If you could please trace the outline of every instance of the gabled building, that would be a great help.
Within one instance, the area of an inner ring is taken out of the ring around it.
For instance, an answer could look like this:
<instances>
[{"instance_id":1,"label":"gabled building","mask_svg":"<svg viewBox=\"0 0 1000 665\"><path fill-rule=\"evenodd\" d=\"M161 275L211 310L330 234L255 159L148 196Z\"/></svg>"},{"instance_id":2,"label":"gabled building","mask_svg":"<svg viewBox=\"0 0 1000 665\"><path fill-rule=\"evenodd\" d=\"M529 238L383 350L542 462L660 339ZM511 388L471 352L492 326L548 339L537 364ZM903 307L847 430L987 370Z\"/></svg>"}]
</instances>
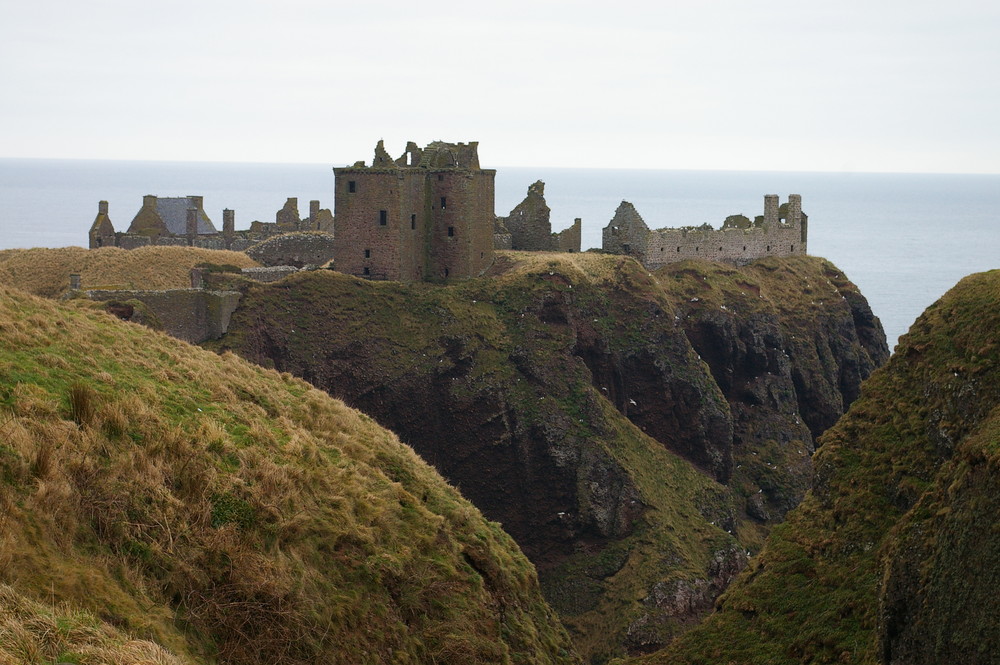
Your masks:
<instances>
[{"instance_id":1,"label":"gabled building","mask_svg":"<svg viewBox=\"0 0 1000 665\"><path fill-rule=\"evenodd\" d=\"M371 166L359 161L352 166L335 168L335 247L334 264L338 271L366 278L409 281L422 280L438 281L478 276L493 264L494 192L495 170L480 168L477 142L457 143L434 142L422 149L410 141L401 157L393 159L379 140Z\"/></svg>"},{"instance_id":2,"label":"gabled building","mask_svg":"<svg viewBox=\"0 0 1000 665\"><path fill-rule=\"evenodd\" d=\"M219 233L203 209L203 196L169 197L158 197L154 195L145 195L141 208L134 218L126 233L147 236L153 238L161 236L181 236L194 235L211 235Z\"/></svg>"}]
</instances>

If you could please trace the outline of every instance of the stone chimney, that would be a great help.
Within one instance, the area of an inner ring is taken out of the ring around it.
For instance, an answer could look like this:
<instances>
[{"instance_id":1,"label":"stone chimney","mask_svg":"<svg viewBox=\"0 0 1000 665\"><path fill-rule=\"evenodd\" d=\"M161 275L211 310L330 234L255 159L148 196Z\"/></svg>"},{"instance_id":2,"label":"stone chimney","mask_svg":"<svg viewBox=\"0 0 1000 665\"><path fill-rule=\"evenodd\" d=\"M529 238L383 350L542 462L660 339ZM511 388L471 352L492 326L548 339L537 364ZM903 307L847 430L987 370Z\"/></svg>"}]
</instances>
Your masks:
<instances>
[{"instance_id":1,"label":"stone chimney","mask_svg":"<svg viewBox=\"0 0 1000 665\"><path fill-rule=\"evenodd\" d=\"M193 245L198 232L198 220L199 212L198 208L190 207L187 209L186 226L186 233L189 245Z\"/></svg>"},{"instance_id":2,"label":"stone chimney","mask_svg":"<svg viewBox=\"0 0 1000 665\"><path fill-rule=\"evenodd\" d=\"M228 209L223 209L223 235L227 240L232 239L235 233L235 215L234 210Z\"/></svg>"},{"instance_id":3,"label":"stone chimney","mask_svg":"<svg viewBox=\"0 0 1000 665\"><path fill-rule=\"evenodd\" d=\"M309 206L309 228L312 230L319 230L319 223L318 216L320 208L320 201L316 200L311 200Z\"/></svg>"},{"instance_id":4,"label":"stone chimney","mask_svg":"<svg viewBox=\"0 0 1000 665\"><path fill-rule=\"evenodd\" d=\"M99 214L107 216L108 214L108 201L99 201Z\"/></svg>"},{"instance_id":5,"label":"stone chimney","mask_svg":"<svg viewBox=\"0 0 1000 665\"><path fill-rule=\"evenodd\" d=\"M779 222L779 199L778 195L770 194L764 196L764 219L763 223L765 227L776 226Z\"/></svg>"},{"instance_id":6,"label":"stone chimney","mask_svg":"<svg viewBox=\"0 0 1000 665\"><path fill-rule=\"evenodd\" d=\"M786 223L797 226L802 223L802 212L801 195L795 194L790 194L788 198L788 204L786 216Z\"/></svg>"}]
</instances>

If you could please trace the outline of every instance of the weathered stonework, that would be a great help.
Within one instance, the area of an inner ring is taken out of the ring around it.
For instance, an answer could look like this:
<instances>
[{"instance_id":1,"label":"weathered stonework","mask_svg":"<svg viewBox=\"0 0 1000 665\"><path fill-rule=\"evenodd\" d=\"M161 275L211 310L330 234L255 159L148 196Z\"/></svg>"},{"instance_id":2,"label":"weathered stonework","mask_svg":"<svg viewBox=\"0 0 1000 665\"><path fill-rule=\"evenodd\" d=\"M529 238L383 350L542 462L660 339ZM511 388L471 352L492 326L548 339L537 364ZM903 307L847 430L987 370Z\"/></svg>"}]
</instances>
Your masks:
<instances>
[{"instance_id":1,"label":"weathered stonework","mask_svg":"<svg viewBox=\"0 0 1000 665\"><path fill-rule=\"evenodd\" d=\"M334 263L338 271L371 279L404 280L444 280L481 275L493 262L494 184L495 170L480 168L476 144L433 142L422 150L411 141L402 157L393 161L379 140L371 167L359 162L351 167L335 168L335 213L336 235Z\"/></svg>"},{"instance_id":2,"label":"weathered stonework","mask_svg":"<svg viewBox=\"0 0 1000 665\"><path fill-rule=\"evenodd\" d=\"M84 292L91 300L124 303L135 300L143 303L162 325L164 332L182 340L196 344L221 337L227 331L231 316L240 301L241 293L233 291L210 291L198 289L173 289L160 291L92 290Z\"/></svg>"},{"instance_id":3,"label":"weathered stonework","mask_svg":"<svg viewBox=\"0 0 1000 665\"><path fill-rule=\"evenodd\" d=\"M741 215L730 216L721 229L715 229L707 224L697 227L667 228L651 231L632 204L624 201L619 206L613 218L603 230L603 249L608 252L633 256L650 270L685 259L704 259L744 265L756 259L771 256L805 255L807 251L807 232L808 218L801 210L801 196L792 193L787 204L779 207L777 195L766 195L764 215L752 221Z\"/></svg>"},{"instance_id":4,"label":"weathered stonework","mask_svg":"<svg viewBox=\"0 0 1000 665\"><path fill-rule=\"evenodd\" d=\"M247 278L259 282L268 283L278 281L301 270L294 266L283 265L277 266L254 268L243 268L240 273Z\"/></svg>"},{"instance_id":5,"label":"weathered stonework","mask_svg":"<svg viewBox=\"0 0 1000 665\"><path fill-rule=\"evenodd\" d=\"M245 251L251 258L265 266L292 266L299 268L309 265L322 266L334 258L335 240L333 234L317 231L303 231L274 236L252 246Z\"/></svg>"},{"instance_id":6,"label":"weathered stonework","mask_svg":"<svg viewBox=\"0 0 1000 665\"><path fill-rule=\"evenodd\" d=\"M494 230L494 248L528 251L552 251L579 252L581 247L580 219L575 220L574 225L558 234L551 231L550 210L544 198L544 182L539 180L529 186L525 199L514 208L507 217L497 217Z\"/></svg>"},{"instance_id":7,"label":"weathered stonework","mask_svg":"<svg viewBox=\"0 0 1000 665\"><path fill-rule=\"evenodd\" d=\"M329 209L320 209L318 201L310 201L310 216L303 221L298 218L297 199L289 198L283 208L276 212L276 223L252 222L249 230L235 230L235 212L226 208L223 212L223 231L219 233L203 209L203 196L178 197L160 197L149 195L143 197L143 205L126 232L116 232L108 214L108 202L99 201L99 210L88 234L90 249L113 245L125 249L133 249L146 246L189 246L211 249L243 251L264 240L290 231L307 230L323 230L332 233L333 217Z\"/></svg>"}]
</instances>

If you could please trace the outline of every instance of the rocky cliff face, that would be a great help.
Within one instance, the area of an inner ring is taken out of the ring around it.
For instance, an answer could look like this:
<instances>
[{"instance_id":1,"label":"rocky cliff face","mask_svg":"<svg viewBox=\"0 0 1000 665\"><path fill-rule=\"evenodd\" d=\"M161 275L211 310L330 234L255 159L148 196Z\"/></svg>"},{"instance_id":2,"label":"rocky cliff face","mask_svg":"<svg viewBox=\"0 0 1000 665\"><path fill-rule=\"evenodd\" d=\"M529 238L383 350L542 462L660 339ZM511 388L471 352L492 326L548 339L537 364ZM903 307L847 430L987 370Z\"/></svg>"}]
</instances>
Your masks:
<instances>
[{"instance_id":1,"label":"rocky cliff face","mask_svg":"<svg viewBox=\"0 0 1000 665\"><path fill-rule=\"evenodd\" d=\"M610 655L657 649L701 616L761 542L768 526L799 501L809 480L814 436L831 424L858 392L860 381L888 356L881 328L854 287L828 262L804 257L765 261L740 269L705 263L680 263L652 275L630 258L596 255L502 254L494 276L446 287L361 281L326 271L297 275L276 285L251 285L222 345L250 359L302 377L369 414L411 445L492 519L502 523L538 567L547 597L563 615L583 653L598 662Z\"/></svg>"},{"instance_id":2,"label":"rocky cliff face","mask_svg":"<svg viewBox=\"0 0 1000 665\"><path fill-rule=\"evenodd\" d=\"M1000 463L1000 355L996 338L1000 325L1000 272L969 276L925 312L902 339L892 360L864 384L862 394L838 423L823 435L816 455L814 488L784 524L773 530L764 551L720 601L720 612L648 662L691 663L717 662L820 663L994 663L1000 644L1000 602L995 591L1000 579L1000 545L995 537L1000 493L996 474Z\"/></svg>"}]
</instances>

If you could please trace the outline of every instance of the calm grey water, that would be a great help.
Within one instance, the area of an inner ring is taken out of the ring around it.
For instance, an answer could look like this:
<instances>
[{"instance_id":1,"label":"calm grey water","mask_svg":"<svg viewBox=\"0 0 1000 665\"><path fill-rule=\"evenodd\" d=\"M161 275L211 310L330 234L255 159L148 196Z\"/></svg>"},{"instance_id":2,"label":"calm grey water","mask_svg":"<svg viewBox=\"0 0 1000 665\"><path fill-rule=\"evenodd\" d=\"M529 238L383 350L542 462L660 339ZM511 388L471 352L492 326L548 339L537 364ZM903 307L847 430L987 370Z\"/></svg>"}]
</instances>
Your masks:
<instances>
[{"instance_id":1,"label":"calm grey water","mask_svg":"<svg viewBox=\"0 0 1000 665\"><path fill-rule=\"evenodd\" d=\"M730 214L762 215L764 194L801 194L810 222L809 252L833 260L861 289L884 324L891 348L918 315L964 275L997 267L1000 240L1000 175L926 175L511 168L497 168L496 211L504 215L523 198L530 182L543 179L555 231L567 227L576 216L583 219L583 248L601 246L601 231L622 199L633 202L651 228L708 223L718 226ZM86 233L96 214L98 200L109 200L110 216L117 229L124 230L138 210L144 193L165 196L204 195L206 210L218 227L224 207L235 209L237 228L246 228L252 220L272 221L287 197L298 197L300 213L308 213L308 200L319 199L323 207L333 208L333 165L246 164L0 159L0 248L87 245Z\"/></svg>"}]
</instances>

